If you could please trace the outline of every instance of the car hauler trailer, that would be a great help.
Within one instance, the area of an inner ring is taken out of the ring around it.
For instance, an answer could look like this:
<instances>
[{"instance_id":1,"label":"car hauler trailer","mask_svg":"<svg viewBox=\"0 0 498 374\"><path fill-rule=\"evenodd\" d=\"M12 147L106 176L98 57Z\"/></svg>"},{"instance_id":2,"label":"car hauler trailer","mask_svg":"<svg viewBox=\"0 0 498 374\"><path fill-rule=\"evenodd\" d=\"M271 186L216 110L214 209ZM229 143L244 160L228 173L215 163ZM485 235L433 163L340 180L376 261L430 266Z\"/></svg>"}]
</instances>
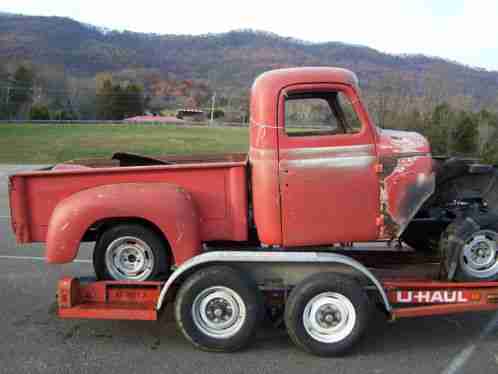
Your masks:
<instances>
[{"instance_id":1,"label":"car hauler trailer","mask_svg":"<svg viewBox=\"0 0 498 374\"><path fill-rule=\"evenodd\" d=\"M359 340L368 327L373 307L379 307L389 319L428 316L498 309L498 282L452 282L439 280L440 264L428 262L408 263L403 258L401 263L382 262L390 253L363 254L372 267L367 268L355 259L355 250L346 251L352 255L317 252L272 252L262 251L212 251L192 258L177 268L165 282L107 281L81 281L76 278L64 278L58 284L58 313L61 318L115 319L120 320L158 320L160 313L168 303L173 303L176 321L184 336L199 348L211 351L235 351L247 345L270 306L281 308L289 335L295 344L314 355L330 356L345 353Z\"/></svg>"}]
</instances>

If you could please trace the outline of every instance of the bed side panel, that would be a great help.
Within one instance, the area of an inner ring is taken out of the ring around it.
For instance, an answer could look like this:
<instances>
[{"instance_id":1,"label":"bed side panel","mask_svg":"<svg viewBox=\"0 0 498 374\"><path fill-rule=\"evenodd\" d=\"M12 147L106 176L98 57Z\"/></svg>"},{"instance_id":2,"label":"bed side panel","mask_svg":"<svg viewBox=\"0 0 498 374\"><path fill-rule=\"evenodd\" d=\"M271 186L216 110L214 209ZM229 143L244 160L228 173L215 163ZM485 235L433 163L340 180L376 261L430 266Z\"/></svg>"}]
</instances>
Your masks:
<instances>
[{"instance_id":1,"label":"bed side panel","mask_svg":"<svg viewBox=\"0 0 498 374\"><path fill-rule=\"evenodd\" d=\"M199 213L201 224L201 240L245 240L247 236L247 190L244 164L237 164L232 166L195 168L137 167L106 169L94 169L39 172L17 176L13 179L19 179L12 199L15 206L23 206L19 202L24 203L24 214L16 207L14 211L17 217L14 222L23 224L23 230L17 229L19 242L45 242L51 214L59 202L77 192L98 186L125 183L168 183L182 187L192 195ZM240 200L246 201L245 206ZM18 191L18 186L23 189Z\"/></svg>"}]
</instances>

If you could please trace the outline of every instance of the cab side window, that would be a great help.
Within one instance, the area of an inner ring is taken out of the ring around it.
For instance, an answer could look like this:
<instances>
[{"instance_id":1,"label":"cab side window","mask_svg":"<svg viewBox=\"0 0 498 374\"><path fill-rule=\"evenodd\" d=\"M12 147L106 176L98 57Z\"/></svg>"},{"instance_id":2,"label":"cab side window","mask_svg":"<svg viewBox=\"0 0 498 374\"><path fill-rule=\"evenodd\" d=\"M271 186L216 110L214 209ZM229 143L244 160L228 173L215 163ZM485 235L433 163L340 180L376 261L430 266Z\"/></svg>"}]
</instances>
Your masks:
<instances>
[{"instance_id":1,"label":"cab side window","mask_svg":"<svg viewBox=\"0 0 498 374\"><path fill-rule=\"evenodd\" d=\"M357 117L351 102L345 95L340 92L311 93L301 92L295 92L287 95L285 102L285 131L288 136L309 136L332 135L354 133L360 132L361 128L361 124Z\"/></svg>"}]
</instances>

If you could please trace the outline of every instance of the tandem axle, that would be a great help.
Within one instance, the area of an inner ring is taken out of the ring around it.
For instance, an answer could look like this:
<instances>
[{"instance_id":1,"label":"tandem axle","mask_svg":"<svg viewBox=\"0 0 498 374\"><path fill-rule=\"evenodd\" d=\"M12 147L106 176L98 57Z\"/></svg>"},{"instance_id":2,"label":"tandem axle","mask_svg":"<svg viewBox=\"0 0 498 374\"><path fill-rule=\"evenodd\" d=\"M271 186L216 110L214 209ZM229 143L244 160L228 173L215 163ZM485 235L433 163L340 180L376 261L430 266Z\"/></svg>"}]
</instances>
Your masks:
<instances>
[{"instance_id":1,"label":"tandem axle","mask_svg":"<svg viewBox=\"0 0 498 374\"><path fill-rule=\"evenodd\" d=\"M372 305L380 307L392 321L401 318L492 310L498 309L498 282L470 282L462 283L439 281L437 275L438 263L425 263L402 265L381 265L377 268L367 268L349 256L331 253L303 252L284 253L280 252L223 252L207 252L193 258L175 270L165 282L99 281L71 278L64 278L58 282L58 313L61 318L77 318L131 320L158 320L161 311L166 304L174 302L176 319L184 335L199 348L214 351L232 351L245 346L270 305L280 304L290 337L297 345L314 354L329 356L345 352L356 343L366 328ZM233 323L231 331L224 326ZM372 254L378 260L380 254Z\"/></svg>"}]
</instances>

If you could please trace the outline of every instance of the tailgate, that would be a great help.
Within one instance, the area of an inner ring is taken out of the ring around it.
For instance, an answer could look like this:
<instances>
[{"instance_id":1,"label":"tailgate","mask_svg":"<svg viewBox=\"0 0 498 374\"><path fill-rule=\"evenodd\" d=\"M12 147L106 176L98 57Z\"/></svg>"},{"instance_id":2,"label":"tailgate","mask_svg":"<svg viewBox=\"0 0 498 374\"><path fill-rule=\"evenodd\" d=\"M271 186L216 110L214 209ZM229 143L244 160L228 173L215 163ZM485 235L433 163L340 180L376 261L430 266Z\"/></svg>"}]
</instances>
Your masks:
<instances>
[{"instance_id":1,"label":"tailgate","mask_svg":"<svg viewBox=\"0 0 498 374\"><path fill-rule=\"evenodd\" d=\"M30 214L30 200L27 188L28 181L31 177L29 173L21 172L21 173L10 175L8 179L9 199L11 222L12 229L15 234L18 243L28 243L33 241L33 237L31 232L32 228L32 224ZM38 172L51 170L53 167L46 167L34 170L32 172Z\"/></svg>"},{"instance_id":2,"label":"tailgate","mask_svg":"<svg viewBox=\"0 0 498 374\"><path fill-rule=\"evenodd\" d=\"M9 197L11 220L11 225L16 237L17 243L26 243L30 242L30 230L29 223L27 195L25 189L25 177L18 175L9 176Z\"/></svg>"}]
</instances>

